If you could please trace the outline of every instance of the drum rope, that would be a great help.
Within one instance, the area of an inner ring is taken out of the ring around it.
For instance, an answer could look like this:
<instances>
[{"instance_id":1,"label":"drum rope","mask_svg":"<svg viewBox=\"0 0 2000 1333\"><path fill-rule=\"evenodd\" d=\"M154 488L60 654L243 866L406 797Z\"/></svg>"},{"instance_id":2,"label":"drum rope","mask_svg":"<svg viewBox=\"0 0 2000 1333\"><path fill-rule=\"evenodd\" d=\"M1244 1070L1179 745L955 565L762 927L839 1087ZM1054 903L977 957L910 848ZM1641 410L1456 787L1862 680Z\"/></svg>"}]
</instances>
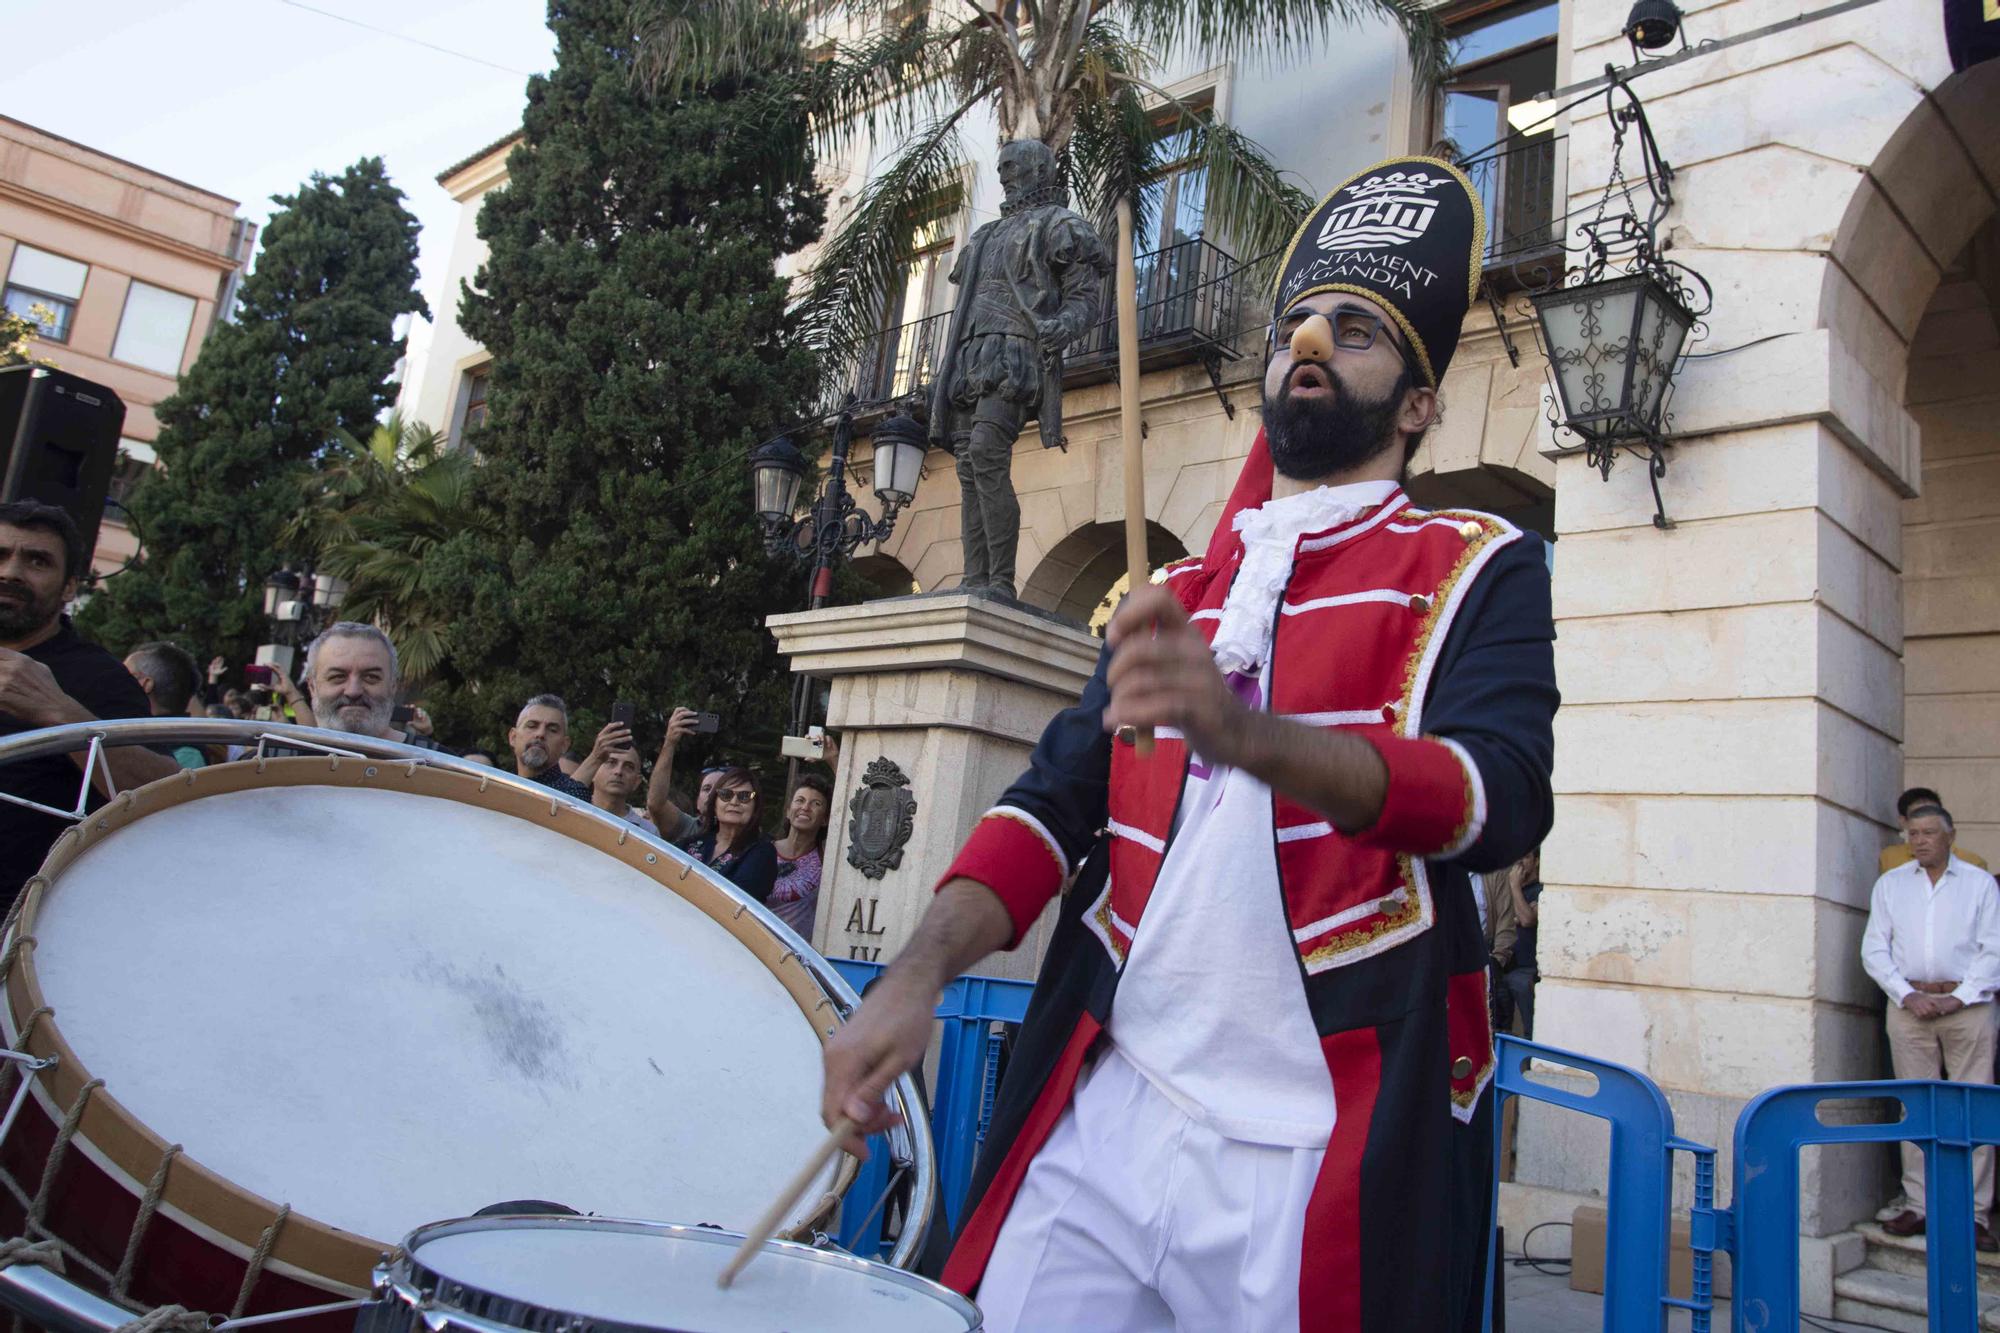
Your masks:
<instances>
[{"instance_id":1,"label":"drum rope","mask_svg":"<svg viewBox=\"0 0 2000 1333\"><path fill-rule=\"evenodd\" d=\"M0 1269L20 1263L40 1265L59 1273L65 1272L65 1244L54 1238L36 1241L23 1237L11 1237L0 1241Z\"/></svg>"},{"instance_id":2,"label":"drum rope","mask_svg":"<svg viewBox=\"0 0 2000 1333\"><path fill-rule=\"evenodd\" d=\"M265 1228L252 1255L234 1306L228 1318L235 1319L244 1316L254 1287L262 1274L280 1230L291 1214L290 1203L280 1205L272 1223Z\"/></svg>"},{"instance_id":3,"label":"drum rope","mask_svg":"<svg viewBox=\"0 0 2000 1333\"><path fill-rule=\"evenodd\" d=\"M29 1041L36 1026L42 1018L54 1012L51 1007L45 1004L34 1009L20 1025L18 1038L11 1050L18 1054L26 1054ZM25 1086L30 1071L27 1066L14 1061L5 1061L6 1066L16 1071ZM0 1069L0 1090L6 1087L6 1069ZM0 978L4 978L4 971L0 969Z\"/></svg>"},{"instance_id":4,"label":"drum rope","mask_svg":"<svg viewBox=\"0 0 2000 1333\"><path fill-rule=\"evenodd\" d=\"M0 937L12 936L4 953L0 955L0 983L5 981L24 942L28 938L17 935L16 930L18 922L30 897L35 895L37 891L46 891L48 882L45 876L38 874L29 878L15 896L0 926Z\"/></svg>"},{"instance_id":5,"label":"drum rope","mask_svg":"<svg viewBox=\"0 0 2000 1333\"><path fill-rule=\"evenodd\" d=\"M189 1310L177 1303L153 1308L116 1328L112 1333L160 1333L164 1330L176 1330L180 1333L204 1333L213 1326L209 1314Z\"/></svg>"},{"instance_id":6,"label":"drum rope","mask_svg":"<svg viewBox=\"0 0 2000 1333\"><path fill-rule=\"evenodd\" d=\"M138 1253L162 1198L171 1166L184 1149L176 1142L168 1146L147 1186L131 1229L121 1262L112 1282L111 1295L114 1300L124 1301L135 1269Z\"/></svg>"},{"instance_id":7,"label":"drum rope","mask_svg":"<svg viewBox=\"0 0 2000 1333\"><path fill-rule=\"evenodd\" d=\"M67 1114L52 1146L37 1193L29 1210L28 1223L31 1228L41 1230L55 1182L91 1097L104 1083L103 1078L94 1078L83 1086Z\"/></svg>"}]
</instances>

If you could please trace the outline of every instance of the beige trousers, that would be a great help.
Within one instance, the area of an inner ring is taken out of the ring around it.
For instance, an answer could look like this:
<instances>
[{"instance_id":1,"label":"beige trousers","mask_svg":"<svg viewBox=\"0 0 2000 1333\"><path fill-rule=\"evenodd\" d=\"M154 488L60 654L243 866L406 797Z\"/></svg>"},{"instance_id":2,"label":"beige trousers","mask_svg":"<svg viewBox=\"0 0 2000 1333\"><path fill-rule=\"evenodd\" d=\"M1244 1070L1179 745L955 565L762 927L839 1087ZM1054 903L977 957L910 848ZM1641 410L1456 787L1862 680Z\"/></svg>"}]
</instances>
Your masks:
<instances>
[{"instance_id":1,"label":"beige trousers","mask_svg":"<svg viewBox=\"0 0 2000 1333\"><path fill-rule=\"evenodd\" d=\"M1923 1019L1892 1003L1887 1011L1886 1025L1895 1078L1910 1080L1947 1080L1977 1084L1993 1084L1996 1043L1994 1005L1971 1005L1941 1018ZM1973 1151L1974 1218L1984 1224L1994 1199L1994 1148L1984 1146ZM1902 1143L1903 1190L1911 1209L1925 1213L1924 1153L1915 1143Z\"/></svg>"}]
</instances>

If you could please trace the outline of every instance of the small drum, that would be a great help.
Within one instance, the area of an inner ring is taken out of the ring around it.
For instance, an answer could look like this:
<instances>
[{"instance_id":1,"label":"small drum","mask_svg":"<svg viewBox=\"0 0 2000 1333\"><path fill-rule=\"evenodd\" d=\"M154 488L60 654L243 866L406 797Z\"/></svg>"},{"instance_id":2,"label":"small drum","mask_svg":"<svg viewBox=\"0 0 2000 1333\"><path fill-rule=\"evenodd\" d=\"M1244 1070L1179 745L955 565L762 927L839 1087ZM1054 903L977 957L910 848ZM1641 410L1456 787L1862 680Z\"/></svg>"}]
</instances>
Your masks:
<instances>
[{"instance_id":1,"label":"small drum","mask_svg":"<svg viewBox=\"0 0 2000 1333\"><path fill-rule=\"evenodd\" d=\"M786 935L708 871L623 824L526 783L472 767L331 756L248 761L186 772L119 797L59 840L24 903L0 1021L8 1043L59 1061L39 1074L0 1155L56 1233L111 1273L125 1267L131 1299L219 1313L283 1310L365 1295L380 1255L416 1225L514 1200L552 1200L581 1212L747 1228L820 1139L821 1044L838 1024L839 1006ZM855 1167L840 1157L791 1220L794 1235L829 1218ZM0 1227L20 1235L24 1208L0 1196Z\"/></svg>"},{"instance_id":2,"label":"small drum","mask_svg":"<svg viewBox=\"0 0 2000 1333\"><path fill-rule=\"evenodd\" d=\"M715 1281L742 1241L739 1235L706 1229L590 1218L516 1216L451 1221L418 1229L376 1274L379 1305L359 1326L371 1333L421 1333L449 1327L479 1333L525 1330L529 1333L604 1333L609 1330L687 1333L965 1333L982 1325L976 1306L945 1287L890 1266L792 1243L772 1241L725 1291Z\"/></svg>"}]
</instances>

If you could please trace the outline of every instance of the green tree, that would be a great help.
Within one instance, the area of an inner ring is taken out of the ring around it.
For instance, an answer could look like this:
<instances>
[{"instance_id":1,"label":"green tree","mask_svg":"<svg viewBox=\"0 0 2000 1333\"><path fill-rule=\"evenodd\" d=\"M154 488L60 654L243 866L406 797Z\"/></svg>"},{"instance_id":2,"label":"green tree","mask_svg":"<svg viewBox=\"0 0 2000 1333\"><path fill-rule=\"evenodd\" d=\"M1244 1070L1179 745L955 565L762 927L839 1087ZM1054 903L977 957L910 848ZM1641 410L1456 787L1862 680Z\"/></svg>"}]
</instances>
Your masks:
<instances>
[{"instance_id":1,"label":"green tree","mask_svg":"<svg viewBox=\"0 0 2000 1333\"><path fill-rule=\"evenodd\" d=\"M1000 143L1038 137L1064 159L1077 204L1110 237L1119 200L1130 200L1143 228L1149 203L1139 185L1168 158L1194 157L1206 169L1208 225L1247 258L1279 250L1313 203L1252 140L1169 94L1150 78L1168 58L1187 54L1209 63L1248 56L1301 59L1342 27L1385 20L1405 33L1419 87L1432 86L1449 61L1441 25L1427 0L955 0L913 5L906 0L844 0L863 37L823 48L765 103L774 143L803 134L828 156L847 148L861 130L894 147L822 250L803 286L802 313L815 341L835 364L877 328L886 299L901 279L917 224L964 179L967 164L959 128L973 109L990 104L997 114ZM640 29L641 69L651 85L667 96L783 58L797 22L830 8L821 0L709 0L650 7Z\"/></svg>"},{"instance_id":2,"label":"green tree","mask_svg":"<svg viewBox=\"0 0 2000 1333\"><path fill-rule=\"evenodd\" d=\"M300 504L299 474L322 464L338 430L365 436L394 399L389 377L403 348L393 329L399 314L428 311L415 288L418 225L378 158L368 158L333 176L316 173L295 195L278 197L255 269L243 282L236 318L215 328L175 394L159 405L158 466L140 480L128 504L144 553L132 568L109 579L84 610L85 627L115 651L142 639L167 636L242 663L268 634L261 607L263 580L292 556L281 535Z\"/></svg>"},{"instance_id":3,"label":"green tree","mask_svg":"<svg viewBox=\"0 0 2000 1333\"><path fill-rule=\"evenodd\" d=\"M0 308L0 366L23 364L35 359L30 352L31 344L41 328L36 319ZM30 314L45 315L49 313L44 305L31 305Z\"/></svg>"},{"instance_id":4,"label":"green tree","mask_svg":"<svg viewBox=\"0 0 2000 1333\"><path fill-rule=\"evenodd\" d=\"M473 440L483 461L480 491L494 530L457 539L437 558L457 590L453 662L478 693L477 735L494 744L526 696L553 690L577 706L572 732L587 732L618 698L640 703L644 742L657 744L661 714L678 702L724 713L726 733L740 738L783 717L787 680L762 620L803 602L803 577L768 567L751 501L746 452L769 431L797 417L815 389L815 360L788 325L788 284L776 274L777 259L815 240L825 215L803 141L789 158L773 154L756 99L763 75L753 66L677 98L648 98L633 78L630 7L621 0L553 0L549 16L558 46L554 72L529 80L522 143L509 155L509 184L486 199L477 228L491 255L461 299L462 326L494 356L488 421Z\"/></svg>"},{"instance_id":5,"label":"green tree","mask_svg":"<svg viewBox=\"0 0 2000 1333\"><path fill-rule=\"evenodd\" d=\"M287 547L311 558L316 569L344 580L348 585L341 615L379 624L396 644L404 679L420 686L434 682L446 666L458 613L442 583L442 566L430 558L455 537L479 531L487 516L476 500L481 466L470 451L450 449L445 437L421 423L407 423L393 414L364 440L340 429L323 466L304 475L302 505L281 535Z\"/></svg>"}]
</instances>

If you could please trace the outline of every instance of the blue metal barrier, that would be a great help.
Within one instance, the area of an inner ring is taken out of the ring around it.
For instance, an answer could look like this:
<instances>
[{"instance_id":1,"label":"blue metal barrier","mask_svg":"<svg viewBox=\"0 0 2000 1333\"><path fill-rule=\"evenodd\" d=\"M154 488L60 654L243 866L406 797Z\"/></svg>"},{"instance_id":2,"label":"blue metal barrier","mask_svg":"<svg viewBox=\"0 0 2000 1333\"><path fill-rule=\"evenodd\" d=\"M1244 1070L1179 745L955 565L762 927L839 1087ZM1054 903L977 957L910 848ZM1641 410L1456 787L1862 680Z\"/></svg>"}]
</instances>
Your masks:
<instances>
[{"instance_id":1,"label":"blue metal barrier","mask_svg":"<svg viewBox=\"0 0 2000 1333\"><path fill-rule=\"evenodd\" d=\"M1522 1096L1608 1121L1610 1138L1603 1326L1607 1333L1657 1333L1665 1328L1670 1306L1691 1310L1693 1333L1709 1333L1712 1304L1712 1251L1718 1248L1714 1228L1703 1228L1694 1249L1692 1299L1673 1298L1668 1283L1672 1153L1686 1150L1696 1161L1695 1202L1697 1218L1705 1223L1713 1217L1714 1148L1675 1137L1671 1109L1659 1088L1643 1075L1622 1066L1503 1035L1496 1038L1495 1104L1493 1110L1496 1165L1499 1157L1506 1098ZM1595 1092L1578 1092L1529 1079L1526 1071L1532 1060L1595 1077ZM1492 1283L1488 1283L1484 1328L1491 1329ZM1497 1219L1499 1173L1495 1171L1494 1208ZM1503 1261L1495 1246L1491 1256L1496 1265Z\"/></svg>"},{"instance_id":2,"label":"blue metal barrier","mask_svg":"<svg viewBox=\"0 0 2000 1333\"><path fill-rule=\"evenodd\" d=\"M958 978L945 991L935 1012L942 1029L936 1084L931 1090L932 1124L938 1152L938 1189L942 1213L936 1224L955 1232L979 1150L986 1137L998 1084L1001 1040L991 1029L995 1022L1018 1024L1025 1018L1033 983L973 975ZM890 1182L886 1146L879 1135L870 1141L870 1155L849 1191L841 1214L839 1244L855 1254L877 1254L883 1249L881 1210L875 1206ZM863 992L883 971L882 964L845 960L829 960L857 992Z\"/></svg>"},{"instance_id":3,"label":"blue metal barrier","mask_svg":"<svg viewBox=\"0 0 2000 1333\"><path fill-rule=\"evenodd\" d=\"M1734 1328L1738 1333L1768 1333L1799 1328L1799 1205L1800 1149L1811 1144L1913 1142L1923 1147L1926 1172L1928 1319L1932 1329L1969 1330L1978 1327L1978 1294L1973 1238L1972 1147L2000 1143L2000 1087L1940 1082L1884 1081L1811 1085L1773 1089L1754 1099L1740 1115L1735 1128L1732 1211L1735 1219ZM1888 1123L1830 1125L1820 1122L1817 1110L1824 1102L1845 1099L1887 1100L1901 1106L1902 1118Z\"/></svg>"}]
</instances>

